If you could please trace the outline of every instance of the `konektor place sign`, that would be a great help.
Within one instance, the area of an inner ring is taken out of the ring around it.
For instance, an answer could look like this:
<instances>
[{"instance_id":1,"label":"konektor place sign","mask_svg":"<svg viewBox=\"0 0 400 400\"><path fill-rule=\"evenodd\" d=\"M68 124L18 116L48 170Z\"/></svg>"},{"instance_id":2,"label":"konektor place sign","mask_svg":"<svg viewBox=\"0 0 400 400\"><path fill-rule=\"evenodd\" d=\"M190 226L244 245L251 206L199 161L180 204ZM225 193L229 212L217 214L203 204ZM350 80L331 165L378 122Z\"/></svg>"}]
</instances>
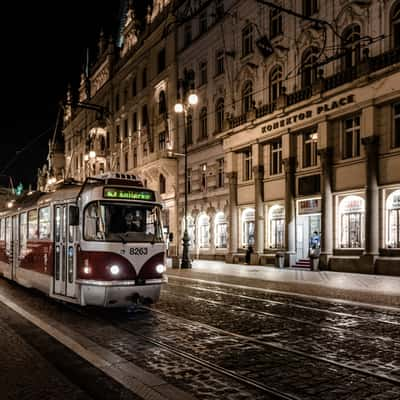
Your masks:
<instances>
[{"instance_id":1,"label":"konektor place sign","mask_svg":"<svg viewBox=\"0 0 400 400\"><path fill-rule=\"evenodd\" d=\"M261 132L264 133L272 132L274 130L295 124L296 122L303 121L312 117L341 107L354 102L354 94L351 94L344 97L342 97L336 100L318 105L310 109L301 112L290 114L286 117L270 123L261 127Z\"/></svg>"}]
</instances>

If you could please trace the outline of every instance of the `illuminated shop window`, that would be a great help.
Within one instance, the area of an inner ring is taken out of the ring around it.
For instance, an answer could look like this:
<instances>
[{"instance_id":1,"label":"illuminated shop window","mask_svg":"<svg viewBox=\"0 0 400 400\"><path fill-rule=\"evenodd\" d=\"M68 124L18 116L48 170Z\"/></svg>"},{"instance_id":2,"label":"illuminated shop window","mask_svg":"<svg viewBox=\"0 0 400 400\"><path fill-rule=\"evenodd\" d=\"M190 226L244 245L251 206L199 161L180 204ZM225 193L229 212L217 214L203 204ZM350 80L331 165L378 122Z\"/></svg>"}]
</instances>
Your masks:
<instances>
[{"instance_id":1,"label":"illuminated shop window","mask_svg":"<svg viewBox=\"0 0 400 400\"><path fill-rule=\"evenodd\" d=\"M187 218L187 228L189 239L189 245L190 249L194 249L196 244L196 228L193 217L188 215ZM182 219L182 237L183 235L185 227L184 224L184 219Z\"/></svg>"},{"instance_id":2,"label":"illuminated shop window","mask_svg":"<svg viewBox=\"0 0 400 400\"><path fill-rule=\"evenodd\" d=\"M249 245L254 245L255 220L255 210L252 208L247 208L243 211L242 216L242 246L245 247Z\"/></svg>"},{"instance_id":3,"label":"illuminated shop window","mask_svg":"<svg viewBox=\"0 0 400 400\"><path fill-rule=\"evenodd\" d=\"M365 202L363 198L351 195L346 197L340 202L339 211L340 234L339 245L340 248L364 248L365 216Z\"/></svg>"},{"instance_id":4,"label":"illuminated shop window","mask_svg":"<svg viewBox=\"0 0 400 400\"><path fill-rule=\"evenodd\" d=\"M209 234L210 230L209 217L205 214L203 214L199 216L198 223L198 227L199 247L202 248L209 248L209 239L210 235Z\"/></svg>"},{"instance_id":5,"label":"illuminated shop window","mask_svg":"<svg viewBox=\"0 0 400 400\"><path fill-rule=\"evenodd\" d=\"M395 190L392 194L388 196L386 203L387 213L387 238L386 243L388 248L400 248L400 190Z\"/></svg>"},{"instance_id":6,"label":"illuminated shop window","mask_svg":"<svg viewBox=\"0 0 400 400\"><path fill-rule=\"evenodd\" d=\"M284 207L280 205L273 205L269 210L268 216L269 224L269 244L270 248L280 249L284 247L285 226L285 218Z\"/></svg>"},{"instance_id":7,"label":"illuminated shop window","mask_svg":"<svg viewBox=\"0 0 400 400\"><path fill-rule=\"evenodd\" d=\"M216 248L227 248L227 222L225 216L223 212L220 212L216 214L215 219L215 244Z\"/></svg>"}]
</instances>

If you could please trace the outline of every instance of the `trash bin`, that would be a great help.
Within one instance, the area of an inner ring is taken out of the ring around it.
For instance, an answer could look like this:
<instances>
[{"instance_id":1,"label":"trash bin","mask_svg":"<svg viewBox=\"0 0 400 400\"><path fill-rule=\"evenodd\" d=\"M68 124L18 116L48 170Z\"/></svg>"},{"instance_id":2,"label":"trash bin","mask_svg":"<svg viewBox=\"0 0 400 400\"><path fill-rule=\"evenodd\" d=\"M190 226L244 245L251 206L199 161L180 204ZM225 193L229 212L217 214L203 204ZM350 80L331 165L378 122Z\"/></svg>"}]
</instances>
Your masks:
<instances>
[{"instance_id":1,"label":"trash bin","mask_svg":"<svg viewBox=\"0 0 400 400\"><path fill-rule=\"evenodd\" d=\"M319 256L311 256L310 258L311 266L313 271L318 271L319 269L319 263L320 259Z\"/></svg>"},{"instance_id":2,"label":"trash bin","mask_svg":"<svg viewBox=\"0 0 400 400\"><path fill-rule=\"evenodd\" d=\"M310 249L310 260L311 268L313 271L317 271L319 270L320 252L320 248L315 248L317 249Z\"/></svg>"},{"instance_id":3,"label":"trash bin","mask_svg":"<svg viewBox=\"0 0 400 400\"><path fill-rule=\"evenodd\" d=\"M278 268L284 268L284 253L276 253L275 258L275 266Z\"/></svg>"}]
</instances>

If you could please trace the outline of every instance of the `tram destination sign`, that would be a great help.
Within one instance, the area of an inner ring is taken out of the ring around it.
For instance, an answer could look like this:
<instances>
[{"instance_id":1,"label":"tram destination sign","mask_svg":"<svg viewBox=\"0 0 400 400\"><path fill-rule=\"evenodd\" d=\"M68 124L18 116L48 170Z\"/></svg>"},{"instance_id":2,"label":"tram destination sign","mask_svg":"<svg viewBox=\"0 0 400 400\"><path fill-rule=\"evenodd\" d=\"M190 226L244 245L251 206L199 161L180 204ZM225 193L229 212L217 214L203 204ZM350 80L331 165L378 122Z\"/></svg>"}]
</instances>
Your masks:
<instances>
[{"instance_id":1,"label":"tram destination sign","mask_svg":"<svg viewBox=\"0 0 400 400\"><path fill-rule=\"evenodd\" d=\"M154 192L147 190L131 188L130 189L111 187L105 187L103 193L103 198L119 199L128 200L151 201L155 201L155 197Z\"/></svg>"}]
</instances>

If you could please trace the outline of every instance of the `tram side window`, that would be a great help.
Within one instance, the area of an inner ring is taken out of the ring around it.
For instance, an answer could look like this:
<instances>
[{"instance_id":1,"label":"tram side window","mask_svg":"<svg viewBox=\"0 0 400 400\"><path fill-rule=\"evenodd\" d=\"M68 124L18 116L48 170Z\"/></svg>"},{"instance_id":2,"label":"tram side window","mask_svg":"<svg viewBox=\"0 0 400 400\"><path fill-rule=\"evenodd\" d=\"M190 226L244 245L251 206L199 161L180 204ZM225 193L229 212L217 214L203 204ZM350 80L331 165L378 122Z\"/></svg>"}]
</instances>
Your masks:
<instances>
[{"instance_id":1,"label":"tram side window","mask_svg":"<svg viewBox=\"0 0 400 400\"><path fill-rule=\"evenodd\" d=\"M37 239L38 237L38 215L37 210L32 210L28 212L28 240Z\"/></svg>"},{"instance_id":2,"label":"tram side window","mask_svg":"<svg viewBox=\"0 0 400 400\"><path fill-rule=\"evenodd\" d=\"M39 239L50 239L50 207L45 207L40 209L39 210Z\"/></svg>"},{"instance_id":3,"label":"tram side window","mask_svg":"<svg viewBox=\"0 0 400 400\"><path fill-rule=\"evenodd\" d=\"M20 222L19 226L20 232L19 230L20 249L20 253L23 257L25 255L27 246L27 214L23 212L20 216Z\"/></svg>"},{"instance_id":4,"label":"tram side window","mask_svg":"<svg viewBox=\"0 0 400 400\"><path fill-rule=\"evenodd\" d=\"M11 250L12 248L11 243L12 227L11 222L11 218L7 216L5 225L6 231L5 235L6 243L6 252L9 256L11 254Z\"/></svg>"},{"instance_id":5,"label":"tram side window","mask_svg":"<svg viewBox=\"0 0 400 400\"><path fill-rule=\"evenodd\" d=\"M5 229L4 219L1 219L0 222L0 240L5 240L5 232L4 227Z\"/></svg>"}]
</instances>

